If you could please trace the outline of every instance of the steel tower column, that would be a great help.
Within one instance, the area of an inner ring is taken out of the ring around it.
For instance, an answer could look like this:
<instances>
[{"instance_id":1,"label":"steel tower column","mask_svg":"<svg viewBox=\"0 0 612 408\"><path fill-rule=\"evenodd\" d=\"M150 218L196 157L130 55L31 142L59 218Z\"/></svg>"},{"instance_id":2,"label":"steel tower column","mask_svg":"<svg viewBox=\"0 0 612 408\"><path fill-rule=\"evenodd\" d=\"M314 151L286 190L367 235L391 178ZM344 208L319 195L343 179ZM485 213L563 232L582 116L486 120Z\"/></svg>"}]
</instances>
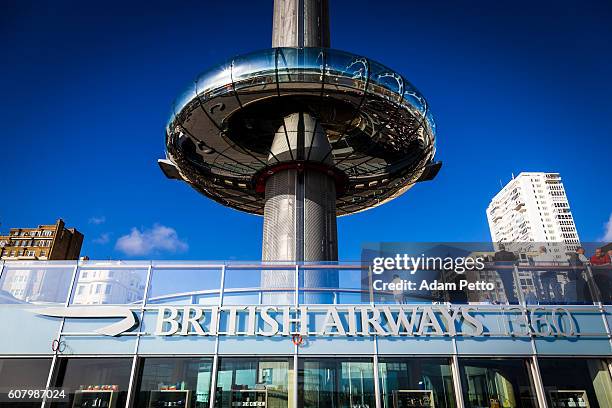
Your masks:
<instances>
[{"instance_id":1,"label":"steel tower column","mask_svg":"<svg viewBox=\"0 0 612 408\"><path fill-rule=\"evenodd\" d=\"M328 4L328 0L274 0L272 47L330 47L330 38Z\"/></svg>"},{"instance_id":2,"label":"steel tower column","mask_svg":"<svg viewBox=\"0 0 612 408\"><path fill-rule=\"evenodd\" d=\"M324 172L296 167L278 171L267 180L265 191L264 226L262 256L262 261L337 261L336 194L335 179ZM274 5L273 30L272 47L329 47L329 37L328 0L275 0ZM284 124L276 133L271 150L275 157L288 162L302 163L308 161L319 162L325 159L332 166L331 156L327 154L331 148L324 131L313 116L307 112L297 112L284 118ZM325 282L311 282L325 286Z\"/></svg>"}]
</instances>

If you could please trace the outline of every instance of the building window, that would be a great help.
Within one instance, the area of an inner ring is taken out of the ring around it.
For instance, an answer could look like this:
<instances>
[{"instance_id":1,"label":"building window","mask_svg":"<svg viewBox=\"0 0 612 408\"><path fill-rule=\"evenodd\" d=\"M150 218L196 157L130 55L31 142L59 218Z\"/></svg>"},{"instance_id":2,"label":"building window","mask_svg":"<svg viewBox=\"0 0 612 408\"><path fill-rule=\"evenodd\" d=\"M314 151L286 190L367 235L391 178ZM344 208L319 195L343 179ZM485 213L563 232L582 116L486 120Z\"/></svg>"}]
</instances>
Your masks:
<instances>
[{"instance_id":1,"label":"building window","mask_svg":"<svg viewBox=\"0 0 612 408\"><path fill-rule=\"evenodd\" d=\"M77 291L77 295L82 295L84 291L84 285L79 285Z\"/></svg>"},{"instance_id":2,"label":"building window","mask_svg":"<svg viewBox=\"0 0 612 408\"><path fill-rule=\"evenodd\" d=\"M293 390L291 378L293 378L293 361L288 358L221 358L217 375L216 400L215 406L225 408L240 406L245 402L266 401L267 396L268 407L283 408L288 407L288 399ZM320 407L328 407L333 405L324 404Z\"/></svg>"},{"instance_id":3,"label":"building window","mask_svg":"<svg viewBox=\"0 0 612 408\"><path fill-rule=\"evenodd\" d=\"M95 293L98 294L99 294L101 289L101 285L100 284L96 284L95 289Z\"/></svg>"},{"instance_id":4,"label":"building window","mask_svg":"<svg viewBox=\"0 0 612 408\"><path fill-rule=\"evenodd\" d=\"M375 407L374 380L373 362L369 359L347 358L307 358L299 361L298 392L299 406L305 408L350 407Z\"/></svg>"},{"instance_id":5,"label":"building window","mask_svg":"<svg viewBox=\"0 0 612 408\"><path fill-rule=\"evenodd\" d=\"M141 372L138 378L138 382L135 408L142 408L172 406L197 408L202 407L208 408L210 401L210 393L212 366L212 358L145 358L142 364ZM177 405L169 405L175 403Z\"/></svg>"},{"instance_id":6,"label":"building window","mask_svg":"<svg viewBox=\"0 0 612 408\"><path fill-rule=\"evenodd\" d=\"M604 362L598 359L550 359L544 358L539 360L540 371L549 407L554 408L558 407L595 408L609 407L612 403L612 381L608 370Z\"/></svg>"},{"instance_id":7,"label":"building window","mask_svg":"<svg viewBox=\"0 0 612 408\"><path fill-rule=\"evenodd\" d=\"M69 396L69 402L55 402L50 404L51 408L99 406L100 407L122 407L126 405L127 392L131 372L132 360L127 358L77 358L73 359L65 358L60 358L58 362L58 369L55 374L53 382L55 387L64 389ZM90 405L94 400L97 405Z\"/></svg>"},{"instance_id":8,"label":"building window","mask_svg":"<svg viewBox=\"0 0 612 408\"><path fill-rule=\"evenodd\" d=\"M456 406L451 368L449 360L442 358L381 358L378 364L380 388L382 395L383 408L407 407L411 406L445 408L451 408Z\"/></svg>"},{"instance_id":9,"label":"building window","mask_svg":"<svg viewBox=\"0 0 612 408\"><path fill-rule=\"evenodd\" d=\"M459 359L465 406L469 408L490 407L534 408L537 406L534 385L528 370L527 361L519 359Z\"/></svg>"},{"instance_id":10,"label":"building window","mask_svg":"<svg viewBox=\"0 0 612 408\"><path fill-rule=\"evenodd\" d=\"M48 375L51 365L51 359L31 358L4 358L0 360L0 383L4 389L45 389ZM27 402L12 403L7 401L0 403L0 406L7 407L12 406L25 407L36 406L36 403L31 405ZM39 401L37 406L41 406Z\"/></svg>"},{"instance_id":11,"label":"building window","mask_svg":"<svg viewBox=\"0 0 612 408\"><path fill-rule=\"evenodd\" d=\"M106 285L105 288L105 294L109 295L111 292L112 286L110 285Z\"/></svg>"}]
</instances>

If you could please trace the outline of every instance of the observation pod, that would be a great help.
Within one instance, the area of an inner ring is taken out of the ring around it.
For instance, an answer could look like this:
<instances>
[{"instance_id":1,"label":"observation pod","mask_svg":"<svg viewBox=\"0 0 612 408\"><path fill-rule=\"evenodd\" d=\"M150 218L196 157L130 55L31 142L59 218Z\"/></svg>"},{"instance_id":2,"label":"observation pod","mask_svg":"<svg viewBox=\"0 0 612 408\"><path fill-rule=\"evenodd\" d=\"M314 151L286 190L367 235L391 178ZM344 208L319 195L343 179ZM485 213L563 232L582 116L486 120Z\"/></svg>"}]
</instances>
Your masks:
<instances>
[{"instance_id":1,"label":"observation pod","mask_svg":"<svg viewBox=\"0 0 612 408\"><path fill-rule=\"evenodd\" d=\"M380 205L404 193L417 182L432 179L441 165L434 162L435 146L435 125L426 101L419 91L398 73L370 59L341 51L323 48L274 48L236 57L200 75L174 103L173 112L166 128L167 160L160 160L160 166L168 177L184 180L201 193L224 205L250 213L263 215L270 196L275 197L278 190L292 187L287 180L280 180L275 176L285 170L325 175L325 181L321 181L321 192L329 193L335 189L333 196L321 199L334 201L336 216L348 215Z\"/></svg>"},{"instance_id":2,"label":"observation pod","mask_svg":"<svg viewBox=\"0 0 612 408\"><path fill-rule=\"evenodd\" d=\"M402 194L418 182L433 179L440 168L440 163L435 163L435 125L427 103L419 91L397 72L368 58L329 48L328 0L275 0L272 42L273 48L235 57L197 77L175 101L166 132L166 159L158 162L168 177L185 181L198 191L221 204L246 212L264 216L262 259L266 261L336 261L338 256L336 217L362 211L382 204ZM269 282L264 272L261 279L264 287L290 287L291 276L277 275ZM323 274L314 275L313 287L337 286L337 277L324 283Z\"/></svg>"}]
</instances>

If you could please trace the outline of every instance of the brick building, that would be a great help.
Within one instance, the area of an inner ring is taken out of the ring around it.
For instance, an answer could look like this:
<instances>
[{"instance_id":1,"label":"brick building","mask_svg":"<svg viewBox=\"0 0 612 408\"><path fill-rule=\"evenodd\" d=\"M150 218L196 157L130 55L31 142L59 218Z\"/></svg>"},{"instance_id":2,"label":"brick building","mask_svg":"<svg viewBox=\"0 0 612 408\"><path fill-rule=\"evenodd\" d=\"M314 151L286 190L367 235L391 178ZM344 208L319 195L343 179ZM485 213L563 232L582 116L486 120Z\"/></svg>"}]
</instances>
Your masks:
<instances>
[{"instance_id":1,"label":"brick building","mask_svg":"<svg viewBox=\"0 0 612 408\"><path fill-rule=\"evenodd\" d=\"M7 235L0 235L0 259L9 260L75 260L79 258L80 252L84 238L83 234L74 228L66 228L63 220L59 218L55 224L47 225L40 225L35 228L11 228Z\"/></svg>"}]
</instances>

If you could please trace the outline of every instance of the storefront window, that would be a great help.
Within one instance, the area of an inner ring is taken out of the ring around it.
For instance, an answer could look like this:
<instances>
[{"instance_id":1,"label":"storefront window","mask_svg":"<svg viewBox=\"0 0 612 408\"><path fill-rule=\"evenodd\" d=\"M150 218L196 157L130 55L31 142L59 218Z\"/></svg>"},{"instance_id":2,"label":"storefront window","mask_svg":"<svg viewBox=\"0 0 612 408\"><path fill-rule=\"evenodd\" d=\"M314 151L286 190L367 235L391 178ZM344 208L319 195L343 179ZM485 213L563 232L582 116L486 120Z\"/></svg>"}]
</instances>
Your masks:
<instances>
[{"instance_id":1,"label":"storefront window","mask_svg":"<svg viewBox=\"0 0 612 408\"><path fill-rule=\"evenodd\" d=\"M375 408L374 377L373 361L364 359L352 359L320 358L318 359L304 359L299 361L299 380L299 408Z\"/></svg>"},{"instance_id":2,"label":"storefront window","mask_svg":"<svg viewBox=\"0 0 612 408\"><path fill-rule=\"evenodd\" d=\"M607 408L612 407L612 382L608 368L603 360L595 359L540 359L539 364L542 380L550 408L568 407L583 408Z\"/></svg>"},{"instance_id":3,"label":"storefront window","mask_svg":"<svg viewBox=\"0 0 612 408\"><path fill-rule=\"evenodd\" d=\"M132 363L132 359L110 358L63 358L58 361L58 368L55 375L54 386L65 390L69 397L69 402L55 402L51 404L51 408L73 408L98 407L102 408L109 407L125 407Z\"/></svg>"},{"instance_id":4,"label":"storefront window","mask_svg":"<svg viewBox=\"0 0 612 408\"><path fill-rule=\"evenodd\" d=\"M492 408L533 408L537 407L534 387L526 361L517 359L459 359L465 406L475 408L487 407Z\"/></svg>"},{"instance_id":5,"label":"storefront window","mask_svg":"<svg viewBox=\"0 0 612 408\"><path fill-rule=\"evenodd\" d=\"M288 396L293 394L293 360L286 358L220 358L216 386L215 406L226 408L246 407L277 408L294 407Z\"/></svg>"},{"instance_id":6,"label":"storefront window","mask_svg":"<svg viewBox=\"0 0 612 408\"><path fill-rule=\"evenodd\" d=\"M428 408L432 407L441 408L455 408L454 390L450 364L448 360L443 358L381 358L378 365L380 386L382 397L383 408Z\"/></svg>"},{"instance_id":7,"label":"storefront window","mask_svg":"<svg viewBox=\"0 0 612 408\"><path fill-rule=\"evenodd\" d=\"M45 389L51 363L51 359L18 359L0 359L0 387L2 387L2 394L0 397L0 408L11 408L15 407L20 408L37 408L41 406L41 402L19 402L15 401L7 402L9 390L14 389L38 390Z\"/></svg>"},{"instance_id":8,"label":"storefront window","mask_svg":"<svg viewBox=\"0 0 612 408\"><path fill-rule=\"evenodd\" d=\"M170 406L180 408L209 408L210 386L212 367L212 358L145 358L141 365L135 408L158 408Z\"/></svg>"}]
</instances>

